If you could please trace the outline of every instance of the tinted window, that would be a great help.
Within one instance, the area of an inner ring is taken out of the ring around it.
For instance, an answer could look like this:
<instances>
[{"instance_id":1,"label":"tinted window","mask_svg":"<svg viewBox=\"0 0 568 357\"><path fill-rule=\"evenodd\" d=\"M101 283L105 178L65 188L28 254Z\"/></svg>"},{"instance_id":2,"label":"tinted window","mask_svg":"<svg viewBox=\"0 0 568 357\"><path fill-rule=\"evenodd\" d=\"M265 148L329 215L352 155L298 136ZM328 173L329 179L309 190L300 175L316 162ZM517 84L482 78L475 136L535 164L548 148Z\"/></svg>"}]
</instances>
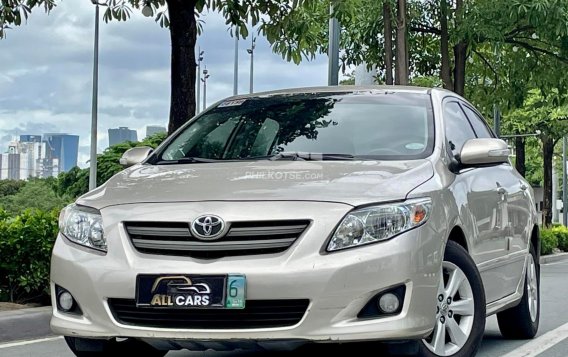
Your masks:
<instances>
[{"instance_id":1,"label":"tinted window","mask_svg":"<svg viewBox=\"0 0 568 357\"><path fill-rule=\"evenodd\" d=\"M470 121L470 122L473 127L478 138L492 138L493 136L487 126L483 118L481 117L474 111L467 106L462 104L462 107Z\"/></svg>"},{"instance_id":2,"label":"tinted window","mask_svg":"<svg viewBox=\"0 0 568 357\"><path fill-rule=\"evenodd\" d=\"M333 154L347 154L363 159L410 159L427 157L432 153L434 140L432 111L429 96L425 94L370 92L355 93L325 93L282 95L246 99L226 102L205 113L186 127L161 153L161 160L171 161L189 157L216 159L251 159L286 152Z\"/></svg>"},{"instance_id":3,"label":"tinted window","mask_svg":"<svg viewBox=\"0 0 568 357\"><path fill-rule=\"evenodd\" d=\"M459 154L465 142L470 139L477 138L469 122L461 108L457 102L447 102L444 107L444 119L446 134L446 138L450 146L451 151L455 155Z\"/></svg>"}]
</instances>

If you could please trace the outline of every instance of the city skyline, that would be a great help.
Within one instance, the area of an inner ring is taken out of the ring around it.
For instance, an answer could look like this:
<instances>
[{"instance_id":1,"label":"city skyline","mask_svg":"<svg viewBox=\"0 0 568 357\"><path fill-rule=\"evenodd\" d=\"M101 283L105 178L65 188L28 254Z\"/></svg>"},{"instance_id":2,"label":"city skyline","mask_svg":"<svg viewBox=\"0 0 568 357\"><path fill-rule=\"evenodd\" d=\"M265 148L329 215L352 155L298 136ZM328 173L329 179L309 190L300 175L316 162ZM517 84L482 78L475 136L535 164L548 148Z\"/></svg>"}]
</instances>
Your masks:
<instances>
[{"instance_id":1,"label":"city skyline","mask_svg":"<svg viewBox=\"0 0 568 357\"><path fill-rule=\"evenodd\" d=\"M55 11L48 15L38 12L23 26L9 33L0 43L0 143L3 148L14 135L50 132L71 132L80 136L79 165L84 168L89 158L93 45L94 9L90 2L61 2ZM170 40L168 31L160 28L153 20L145 18L138 12L134 12L132 19L126 22L101 23L100 46L100 62L98 152L102 152L109 142L107 129L125 126L137 130L138 138L144 138L146 125L168 126L170 99ZM304 62L299 66L287 62L272 52L270 46L262 36L258 36L255 52L255 90L260 91L291 87L327 85L327 56L320 56L313 62ZM198 41L201 50L205 51L203 65L207 65L211 77L208 82L207 96L209 105L232 94L234 39L230 36L222 16L212 13L202 15L203 32ZM249 93L249 56L246 51L250 44L250 39L240 41L239 72L239 93Z\"/></svg>"}]
</instances>

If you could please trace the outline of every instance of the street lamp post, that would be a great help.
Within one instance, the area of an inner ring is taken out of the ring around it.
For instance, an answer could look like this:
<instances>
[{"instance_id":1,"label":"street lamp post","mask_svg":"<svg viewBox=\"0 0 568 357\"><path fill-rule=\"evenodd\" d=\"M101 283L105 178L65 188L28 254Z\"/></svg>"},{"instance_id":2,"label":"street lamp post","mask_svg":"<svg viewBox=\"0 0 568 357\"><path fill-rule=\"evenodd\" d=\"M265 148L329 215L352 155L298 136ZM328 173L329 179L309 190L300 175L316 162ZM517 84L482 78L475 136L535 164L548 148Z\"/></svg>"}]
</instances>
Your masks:
<instances>
[{"instance_id":1,"label":"street lamp post","mask_svg":"<svg viewBox=\"0 0 568 357\"><path fill-rule=\"evenodd\" d=\"M239 58L239 53L238 55L239 48L238 27L235 30L235 38L234 59L234 76L233 91L233 95L237 95L238 93L238 74L239 62L238 64Z\"/></svg>"},{"instance_id":2,"label":"street lamp post","mask_svg":"<svg viewBox=\"0 0 568 357\"><path fill-rule=\"evenodd\" d=\"M248 55L249 53L251 57L250 60L250 93L252 94L254 91L254 53L256 45L256 38L253 34L252 37L251 44L251 48L247 49Z\"/></svg>"},{"instance_id":3,"label":"street lamp post","mask_svg":"<svg viewBox=\"0 0 568 357\"><path fill-rule=\"evenodd\" d=\"M200 114L200 107L201 103L200 102L200 89L201 87L199 79L201 74L201 63L203 60L204 51L201 51L199 47L198 53L197 70L198 84L196 90L197 91L196 96L197 96L196 101L196 114Z\"/></svg>"},{"instance_id":4,"label":"street lamp post","mask_svg":"<svg viewBox=\"0 0 568 357\"><path fill-rule=\"evenodd\" d=\"M339 56L340 34L340 29L338 19L334 17L334 7L330 6L329 34L328 56L329 60L328 73L328 86L334 86L338 85L339 75Z\"/></svg>"},{"instance_id":5,"label":"street lamp post","mask_svg":"<svg viewBox=\"0 0 568 357\"><path fill-rule=\"evenodd\" d=\"M203 109L204 111L207 107L207 80L210 76L208 70L205 68L203 71L203 78L201 78L201 80L203 83Z\"/></svg>"},{"instance_id":6,"label":"street lamp post","mask_svg":"<svg viewBox=\"0 0 568 357\"><path fill-rule=\"evenodd\" d=\"M94 46L93 78L92 101L91 137L90 154L89 186L89 190L95 189L97 185L97 140L98 118L98 71L99 49L99 5L105 5L94 0L90 0L95 6L95 23Z\"/></svg>"}]
</instances>

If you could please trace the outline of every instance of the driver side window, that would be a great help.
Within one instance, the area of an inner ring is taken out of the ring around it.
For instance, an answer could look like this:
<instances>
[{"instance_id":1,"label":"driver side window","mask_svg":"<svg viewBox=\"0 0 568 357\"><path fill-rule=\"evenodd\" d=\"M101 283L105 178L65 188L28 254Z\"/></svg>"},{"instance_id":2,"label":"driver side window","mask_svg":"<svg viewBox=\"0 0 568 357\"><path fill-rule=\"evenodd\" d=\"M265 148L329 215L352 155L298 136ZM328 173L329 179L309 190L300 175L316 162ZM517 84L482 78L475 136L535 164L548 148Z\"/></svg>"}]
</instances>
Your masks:
<instances>
[{"instance_id":1,"label":"driver side window","mask_svg":"<svg viewBox=\"0 0 568 357\"><path fill-rule=\"evenodd\" d=\"M470 123L466 117L460 106L457 102L446 102L444 106L444 123L447 142L454 156L459 155L463 146L467 140L476 138L475 132L473 130Z\"/></svg>"}]
</instances>

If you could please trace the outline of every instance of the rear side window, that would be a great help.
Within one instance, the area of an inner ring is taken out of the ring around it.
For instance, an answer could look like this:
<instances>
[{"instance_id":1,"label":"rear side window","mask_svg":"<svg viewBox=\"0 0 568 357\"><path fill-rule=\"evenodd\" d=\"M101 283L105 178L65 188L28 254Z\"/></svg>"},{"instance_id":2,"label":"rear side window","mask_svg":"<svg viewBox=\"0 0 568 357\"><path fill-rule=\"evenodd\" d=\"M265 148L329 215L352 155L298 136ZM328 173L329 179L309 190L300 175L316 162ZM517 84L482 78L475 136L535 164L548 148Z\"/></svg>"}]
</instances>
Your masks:
<instances>
[{"instance_id":1,"label":"rear side window","mask_svg":"<svg viewBox=\"0 0 568 357\"><path fill-rule=\"evenodd\" d=\"M444 106L444 121L446 137L453 155L459 155L464 144L467 140L477 138L466 116L457 102L447 102Z\"/></svg>"},{"instance_id":2,"label":"rear side window","mask_svg":"<svg viewBox=\"0 0 568 357\"><path fill-rule=\"evenodd\" d=\"M481 117L474 111L466 105L462 105L462 109L463 108L478 138L492 138L493 136L484 119Z\"/></svg>"}]
</instances>

